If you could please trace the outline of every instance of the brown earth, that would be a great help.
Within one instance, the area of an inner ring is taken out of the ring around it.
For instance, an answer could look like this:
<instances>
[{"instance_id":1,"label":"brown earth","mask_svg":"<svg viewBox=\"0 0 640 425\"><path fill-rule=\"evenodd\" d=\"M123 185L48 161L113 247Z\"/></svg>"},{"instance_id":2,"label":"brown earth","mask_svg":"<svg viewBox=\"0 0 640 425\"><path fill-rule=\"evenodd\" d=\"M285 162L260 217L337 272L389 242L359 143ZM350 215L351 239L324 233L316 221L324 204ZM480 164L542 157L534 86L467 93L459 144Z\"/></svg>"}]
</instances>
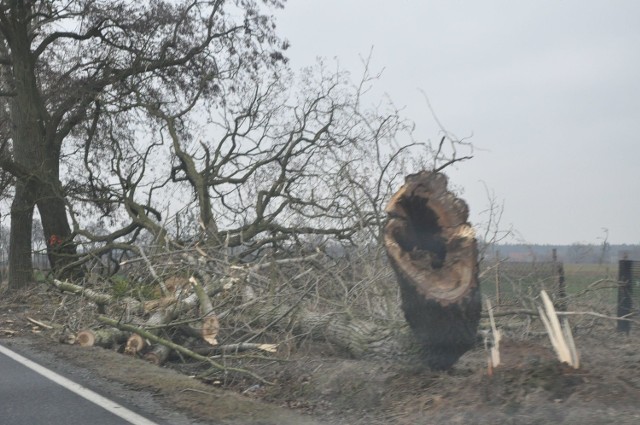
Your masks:
<instances>
[{"instance_id":1,"label":"brown earth","mask_svg":"<svg viewBox=\"0 0 640 425\"><path fill-rule=\"evenodd\" d=\"M84 371L87 377L98 377L121 384L127 389L149 393L166 411L177 410L199 423L260 424L493 424L640 424L640 337L634 328L629 336L614 333L615 323L605 320L577 330L576 344L581 356L581 367L577 371L556 361L544 336L511 337L503 345L501 353L504 364L489 376L486 364L486 353L480 346L463 356L452 371L435 373L420 367L396 362L347 359L330 346L309 341L297 345L293 352L281 353L270 359L253 360L252 369L274 385L262 385L244 378L197 380L188 376L202 372L202 366L189 362L172 362L171 367L157 367L138 359L100 348L86 349L59 343L61 330L46 330L27 321L29 317L49 323L59 307L60 299L46 303L41 293L9 297L5 293L0 302L0 342L34 353L46 352L58 362L72 365Z\"/></svg>"}]
</instances>

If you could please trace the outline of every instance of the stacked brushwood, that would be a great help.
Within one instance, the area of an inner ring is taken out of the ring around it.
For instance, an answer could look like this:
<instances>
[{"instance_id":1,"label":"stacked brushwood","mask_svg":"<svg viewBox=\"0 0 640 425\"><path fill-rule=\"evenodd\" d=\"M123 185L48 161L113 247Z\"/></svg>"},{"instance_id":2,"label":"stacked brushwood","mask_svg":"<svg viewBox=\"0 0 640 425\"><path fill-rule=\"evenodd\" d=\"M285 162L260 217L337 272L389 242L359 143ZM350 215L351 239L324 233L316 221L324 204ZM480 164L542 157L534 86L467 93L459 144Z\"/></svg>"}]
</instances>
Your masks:
<instances>
[{"instance_id":1,"label":"stacked brushwood","mask_svg":"<svg viewBox=\"0 0 640 425\"><path fill-rule=\"evenodd\" d=\"M160 365L173 358L191 358L208 366L207 375L232 372L264 380L247 369L229 366L228 358L250 350L259 352L260 356L277 356L291 349L282 342L292 337L319 340L332 344L351 358L395 358L413 355L415 342L405 324L389 320L381 322L357 316L346 308L329 307L321 301L331 298L341 278L335 274L336 261L318 251L297 256L259 261L255 263L234 265L215 259L198 247L187 253L161 256L164 263L152 265L154 272L148 270L149 264L141 260L129 260L139 262L140 274L146 268L147 287L131 292L130 296L114 296L108 285L93 285L54 280L50 283L60 292L81 297L96 306L97 315L94 320L64 341L82 346L96 346L115 349ZM129 269L131 280L136 275ZM147 297L139 296L146 291Z\"/></svg>"}]
</instances>

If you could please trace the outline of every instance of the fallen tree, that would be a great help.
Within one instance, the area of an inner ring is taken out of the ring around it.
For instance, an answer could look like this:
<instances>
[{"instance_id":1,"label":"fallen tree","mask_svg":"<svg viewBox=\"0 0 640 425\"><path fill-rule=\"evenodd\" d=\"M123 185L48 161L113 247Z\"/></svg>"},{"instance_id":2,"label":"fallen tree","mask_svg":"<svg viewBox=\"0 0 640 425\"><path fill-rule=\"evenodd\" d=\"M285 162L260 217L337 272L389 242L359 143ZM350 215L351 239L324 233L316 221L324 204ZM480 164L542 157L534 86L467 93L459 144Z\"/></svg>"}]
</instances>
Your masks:
<instances>
[{"instance_id":1,"label":"fallen tree","mask_svg":"<svg viewBox=\"0 0 640 425\"><path fill-rule=\"evenodd\" d=\"M440 173L422 172L407 177L405 185L393 196L387 208L388 220L384 228L383 238L388 257L399 282L403 312L412 332L402 323L396 322L397 313L390 313L385 322L354 316L350 310L351 303L345 297L343 309L335 309L337 304L318 304L323 289L328 297L334 296L331 287L342 288L347 296L359 286L350 287L335 273L336 261L318 252L293 258L287 257L234 265L216 260L221 256L195 249L200 258L178 263L192 276L189 280L193 292L184 296L170 295L159 300L142 300L120 299L65 282L55 281L56 289L85 297L113 313L126 311L133 315L125 321L103 317L98 321L122 332L130 332L129 342L139 338L141 348L149 341L156 344L151 348L131 351L161 365L173 350L191 356L193 350L209 353L219 352L217 331L225 329L221 336L223 345L264 343L274 347L291 335L327 341L355 358L384 358L417 360L417 354L433 369L448 369L477 342L477 330L481 309L478 282L477 246L473 230L467 221L468 211L466 204L447 190L447 178ZM340 259L353 269L352 259ZM159 336L160 329L170 340ZM110 336L105 334L104 341L110 342ZM200 345L197 340L206 342L207 346ZM277 276L286 277L281 282ZM328 280L335 280L334 286Z\"/></svg>"},{"instance_id":2,"label":"fallen tree","mask_svg":"<svg viewBox=\"0 0 640 425\"><path fill-rule=\"evenodd\" d=\"M383 326L370 321L354 318L345 313L333 312L320 313L304 308L293 308L283 305L275 308L263 307L260 311L260 324L270 328L283 330L289 328L296 334L306 335L315 340L326 341L343 350L353 359L376 358L390 359L409 358L415 354L417 347L414 339L405 326L391 325Z\"/></svg>"},{"instance_id":3,"label":"fallen tree","mask_svg":"<svg viewBox=\"0 0 640 425\"><path fill-rule=\"evenodd\" d=\"M478 254L475 234L468 220L468 206L448 190L446 176L437 172L423 171L407 177L405 183L392 198L387 208L388 220L384 230L384 242L391 265L396 273L402 296L402 307L406 319L422 347L423 357L427 365L434 369L448 369L467 351L475 345L481 307L478 279Z\"/></svg>"}]
</instances>

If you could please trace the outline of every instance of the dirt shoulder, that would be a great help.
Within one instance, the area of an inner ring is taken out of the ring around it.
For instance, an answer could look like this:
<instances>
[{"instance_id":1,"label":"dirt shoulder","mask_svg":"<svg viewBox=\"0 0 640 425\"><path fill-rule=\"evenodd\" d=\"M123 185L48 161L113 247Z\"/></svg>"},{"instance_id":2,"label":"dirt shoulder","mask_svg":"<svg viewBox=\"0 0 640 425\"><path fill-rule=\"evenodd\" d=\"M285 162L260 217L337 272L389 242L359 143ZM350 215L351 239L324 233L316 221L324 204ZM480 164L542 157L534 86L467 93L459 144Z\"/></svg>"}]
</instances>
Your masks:
<instances>
[{"instance_id":1,"label":"dirt shoulder","mask_svg":"<svg viewBox=\"0 0 640 425\"><path fill-rule=\"evenodd\" d=\"M637 340L621 337L604 339L582 338L584 368L573 370L554 361L544 343L506 343L502 354L507 362L490 377L480 365L484 353L480 350L470 352L450 373L439 373L399 364L316 357L293 360L273 374L277 385L261 388L247 396L208 385L168 368L158 367L141 360L99 348L84 348L53 343L46 336L33 335L1 340L15 349L109 396L114 396L145 411L149 411L171 424L373 424L534 424L543 423L578 424L636 424L640 419L640 360Z\"/></svg>"},{"instance_id":2,"label":"dirt shoulder","mask_svg":"<svg viewBox=\"0 0 640 425\"><path fill-rule=\"evenodd\" d=\"M116 352L95 347L85 348L54 343L45 335L27 335L9 338L0 338L1 343L39 363L123 404L151 414L171 425L202 424L320 424L303 414L207 385L171 369L158 367L139 359L125 356Z\"/></svg>"}]
</instances>

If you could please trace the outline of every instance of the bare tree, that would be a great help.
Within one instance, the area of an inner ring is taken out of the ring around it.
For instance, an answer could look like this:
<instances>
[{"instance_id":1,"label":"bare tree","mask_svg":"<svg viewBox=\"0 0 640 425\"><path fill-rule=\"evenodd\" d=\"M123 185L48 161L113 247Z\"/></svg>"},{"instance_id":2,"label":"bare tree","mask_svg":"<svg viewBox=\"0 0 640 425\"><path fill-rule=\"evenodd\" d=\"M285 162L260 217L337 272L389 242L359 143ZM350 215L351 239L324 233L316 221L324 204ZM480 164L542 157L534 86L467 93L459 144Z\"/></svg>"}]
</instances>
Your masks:
<instances>
[{"instance_id":1,"label":"bare tree","mask_svg":"<svg viewBox=\"0 0 640 425\"><path fill-rule=\"evenodd\" d=\"M198 211L199 234L197 239L211 247L244 245L254 250L264 246L281 246L314 234L317 242L328 238L352 242L376 242L385 217L384 205L408 167L410 158L426 156L426 145L414 142L411 133L412 127L390 103L375 109L361 105L363 87L374 79L366 70L360 81L352 82L347 72L331 71L321 62L317 67L305 70L297 84L293 75L284 70L257 81L252 81L235 95L225 97L225 107L212 112L196 99L185 110L169 111L150 100L146 101L148 110L160 123L160 136L168 139L174 160L170 176L171 184L184 184L190 189ZM208 117L206 126L199 124L204 113ZM197 139L196 134L207 134L207 138Z\"/></svg>"},{"instance_id":2,"label":"bare tree","mask_svg":"<svg viewBox=\"0 0 640 425\"><path fill-rule=\"evenodd\" d=\"M282 1L213 0L147 1L142 2L124 1L69 0L61 2L16 0L0 2L0 66L2 70L2 85L0 93L8 106L2 110L2 140L0 166L15 178L15 192L11 210L10 286L14 288L26 285L31 279L30 244L31 226L34 207L38 206L46 240L60 241L47 247L53 269L60 269L73 260L76 249L66 211L66 199L71 190L78 197L93 197L104 209L109 202L100 197L92 175L63 175L73 169L74 159L82 156L91 164L119 134L134 137L136 118L136 92L153 93L160 102L177 102L195 88L216 98L216 80L224 78L245 78L263 65L281 61L283 46L274 35L272 19L261 11L261 5L282 6Z\"/></svg>"},{"instance_id":3,"label":"bare tree","mask_svg":"<svg viewBox=\"0 0 640 425\"><path fill-rule=\"evenodd\" d=\"M286 68L283 53L288 45L275 37L273 19L263 12L264 7L282 7L280 0L150 1L146 2L81 0L53 1L0 1L0 60L2 109L0 163L14 189L11 210L10 288L18 288L31 281L31 226L35 206L40 214L49 259L55 273L70 274L89 259L112 250L141 250L136 240L148 231L156 248L179 248L178 224L182 237L214 249L243 245L244 256L267 247L283 248L299 242L319 244L328 238L364 244L380 239L386 201L408 171L425 165L438 170L462 159L457 150L465 145L446 134L436 146L414 142L411 126L390 103L366 107L367 89L375 80L365 60L365 75L354 83L346 72L320 64L296 77ZM193 207L196 223L184 224L183 217Z\"/></svg>"}]
</instances>

